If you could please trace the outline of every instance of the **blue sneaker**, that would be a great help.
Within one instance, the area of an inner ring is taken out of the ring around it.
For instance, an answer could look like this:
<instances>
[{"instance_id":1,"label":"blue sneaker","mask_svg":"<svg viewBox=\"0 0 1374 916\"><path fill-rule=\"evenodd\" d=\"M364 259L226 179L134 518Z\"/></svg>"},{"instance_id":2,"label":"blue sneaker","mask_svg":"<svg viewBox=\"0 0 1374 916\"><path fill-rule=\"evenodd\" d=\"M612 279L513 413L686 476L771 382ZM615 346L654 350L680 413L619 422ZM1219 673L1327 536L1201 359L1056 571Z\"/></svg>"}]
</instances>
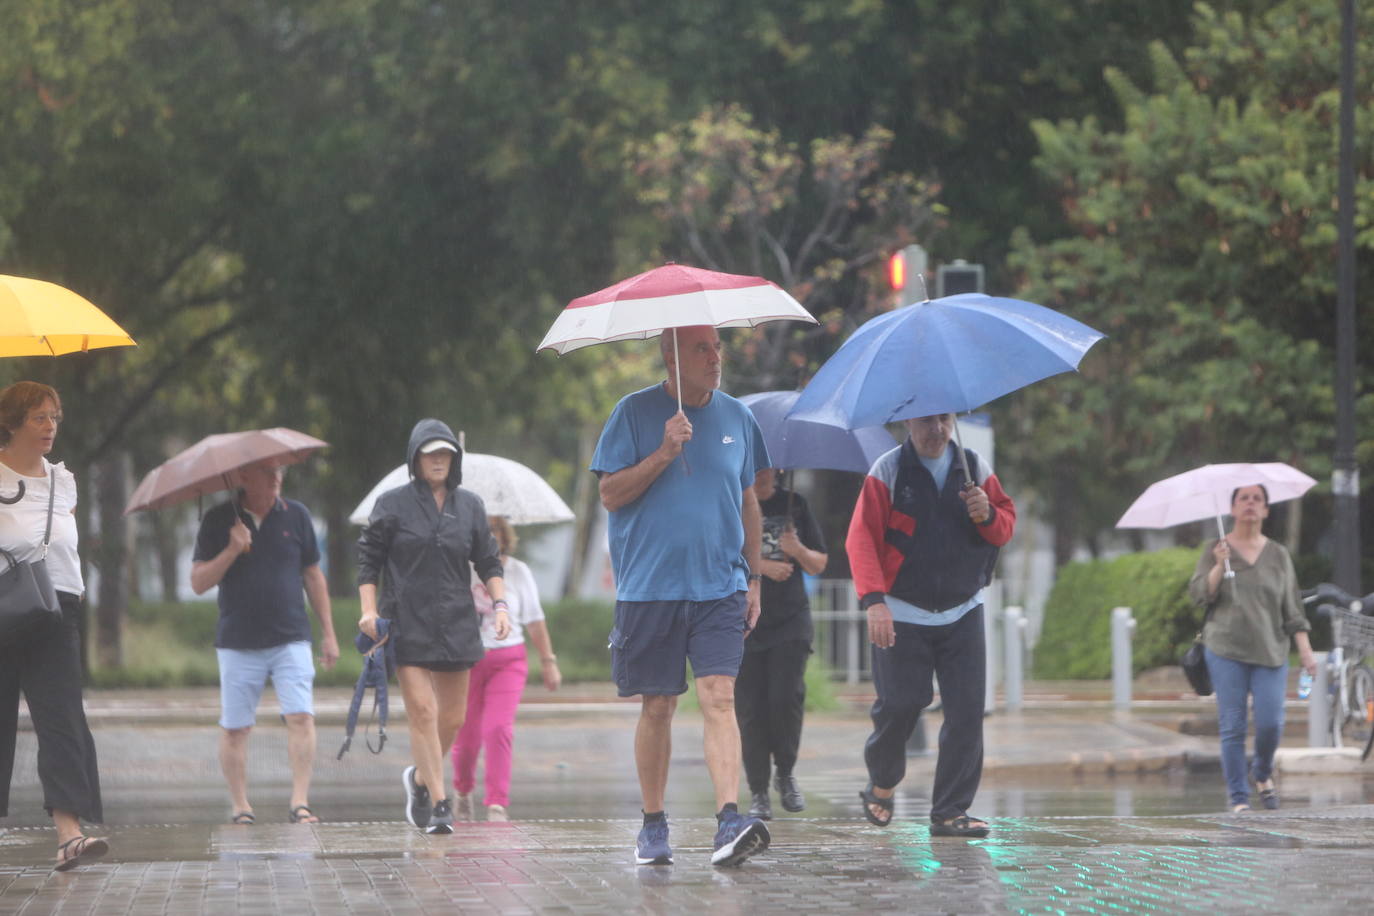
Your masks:
<instances>
[{"instance_id":1,"label":"blue sneaker","mask_svg":"<svg viewBox=\"0 0 1374 916\"><path fill-rule=\"evenodd\" d=\"M712 865L731 867L740 865L751 856L767 849L771 839L768 829L759 818L731 812L721 819L714 843L714 851L711 858Z\"/></svg>"},{"instance_id":2,"label":"blue sneaker","mask_svg":"<svg viewBox=\"0 0 1374 916\"><path fill-rule=\"evenodd\" d=\"M669 828L666 818L647 822L642 828L638 836L636 848L636 863L640 865L670 865L673 861L671 848L669 844Z\"/></svg>"}]
</instances>

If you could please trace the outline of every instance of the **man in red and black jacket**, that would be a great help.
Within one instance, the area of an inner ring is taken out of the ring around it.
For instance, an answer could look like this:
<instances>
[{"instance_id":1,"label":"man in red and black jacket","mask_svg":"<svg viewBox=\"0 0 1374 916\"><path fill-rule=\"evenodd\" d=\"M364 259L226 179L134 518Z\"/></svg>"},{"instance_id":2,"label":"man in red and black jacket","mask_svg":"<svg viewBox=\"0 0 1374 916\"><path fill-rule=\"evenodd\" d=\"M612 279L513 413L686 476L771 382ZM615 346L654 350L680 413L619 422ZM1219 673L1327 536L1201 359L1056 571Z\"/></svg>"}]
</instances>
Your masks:
<instances>
[{"instance_id":1,"label":"man in red and black jacket","mask_svg":"<svg viewBox=\"0 0 1374 916\"><path fill-rule=\"evenodd\" d=\"M950 441L955 423L952 413L905 420L909 440L876 460L865 481L845 540L853 579L868 621L876 699L870 713L875 727L864 748L871 783L860 794L868 820L882 826L891 821L894 790L905 774L905 746L920 713L933 699L932 675L939 680L943 715L931 808L932 835L987 836L988 824L967 814L982 774L985 659L982 590L990 581L1000 547L1009 542L1015 527L1015 506L984 459L965 449L967 471Z\"/></svg>"}]
</instances>

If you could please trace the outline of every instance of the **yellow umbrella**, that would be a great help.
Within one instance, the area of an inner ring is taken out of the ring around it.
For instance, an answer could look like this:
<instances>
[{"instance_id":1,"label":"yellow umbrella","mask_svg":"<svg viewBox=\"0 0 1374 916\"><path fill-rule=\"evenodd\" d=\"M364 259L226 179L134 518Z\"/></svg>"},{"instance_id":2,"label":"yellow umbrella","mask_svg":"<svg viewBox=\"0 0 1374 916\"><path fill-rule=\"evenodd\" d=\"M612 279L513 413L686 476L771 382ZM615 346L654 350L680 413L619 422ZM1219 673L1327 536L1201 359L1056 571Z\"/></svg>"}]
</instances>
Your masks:
<instances>
[{"instance_id":1,"label":"yellow umbrella","mask_svg":"<svg viewBox=\"0 0 1374 916\"><path fill-rule=\"evenodd\" d=\"M79 295L61 286L44 281L0 274L0 357L62 354L99 348L136 345L135 341L100 309Z\"/></svg>"}]
</instances>

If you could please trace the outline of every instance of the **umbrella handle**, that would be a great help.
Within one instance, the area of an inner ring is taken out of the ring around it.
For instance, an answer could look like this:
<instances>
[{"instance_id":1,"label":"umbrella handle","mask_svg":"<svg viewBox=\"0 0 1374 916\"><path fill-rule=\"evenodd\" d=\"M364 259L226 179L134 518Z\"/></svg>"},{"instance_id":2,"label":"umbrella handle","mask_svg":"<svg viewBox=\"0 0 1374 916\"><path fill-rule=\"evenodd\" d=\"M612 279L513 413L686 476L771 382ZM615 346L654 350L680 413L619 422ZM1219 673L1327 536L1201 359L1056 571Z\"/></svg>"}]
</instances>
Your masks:
<instances>
[{"instance_id":1,"label":"umbrella handle","mask_svg":"<svg viewBox=\"0 0 1374 916\"><path fill-rule=\"evenodd\" d=\"M957 418L957 414L953 414L953 426L958 454L965 481L962 489L967 490L976 486L971 475L967 460L967 456L962 444ZM976 524L982 524L986 519L986 515L982 518L974 520Z\"/></svg>"},{"instance_id":2,"label":"umbrella handle","mask_svg":"<svg viewBox=\"0 0 1374 916\"><path fill-rule=\"evenodd\" d=\"M672 328L675 381L675 389L677 397L678 412L682 413L682 402L678 342L677 327ZM684 471L687 475L691 474L690 465L686 456L685 443L680 453L684 466Z\"/></svg>"},{"instance_id":3,"label":"umbrella handle","mask_svg":"<svg viewBox=\"0 0 1374 916\"><path fill-rule=\"evenodd\" d=\"M1224 559L1224 579L1232 579L1236 576L1229 562L1229 557ZM1221 516L1217 514L1216 519L1220 540L1225 540L1225 532L1222 521Z\"/></svg>"}]
</instances>

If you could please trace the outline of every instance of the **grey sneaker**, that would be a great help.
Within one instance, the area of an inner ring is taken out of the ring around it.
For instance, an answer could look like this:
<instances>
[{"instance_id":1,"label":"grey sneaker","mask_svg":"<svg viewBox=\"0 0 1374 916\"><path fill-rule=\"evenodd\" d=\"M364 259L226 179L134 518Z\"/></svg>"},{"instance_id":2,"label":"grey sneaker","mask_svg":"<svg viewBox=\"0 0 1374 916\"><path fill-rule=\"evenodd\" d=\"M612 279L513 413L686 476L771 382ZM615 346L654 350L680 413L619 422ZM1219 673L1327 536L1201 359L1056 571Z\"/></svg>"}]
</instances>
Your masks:
<instances>
[{"instance_id":1,"label":"grey sneaker","mask_svg":"<svg viewBox=\"0 0 1374 916\"><path fill-rule=\"evenodd\" d=\"M426 829L430 823L431 815L431 803L429 793L427 789L416 784L414 777L416 769L414 765L404 768L402 775L402 780L406 795L405 818L411 826L421 829Z\"/></svg>"},{"instance_id":2,"label":"grey sneaker","mask_svg":"<svg viewBox=\"0 0 1374 916\"><path fill-rule=\"evenodd\" d=\"M751 805L748 810L748 815L766 821L772 817L770 794L766 790L761 792L751 792Z\"/></svg>"},{"instance_id":3,"label":"grey sneaker","mask_svg":"<svg viewBox=\"0 0 1374 916\"><path fill-rule=\"evenodd\" d=\"M434 835L449 834L453 832L453 820L450 802L445 798L436 803L433 807L426 831L426 833Z\"/></svg>"}]
</instances>

